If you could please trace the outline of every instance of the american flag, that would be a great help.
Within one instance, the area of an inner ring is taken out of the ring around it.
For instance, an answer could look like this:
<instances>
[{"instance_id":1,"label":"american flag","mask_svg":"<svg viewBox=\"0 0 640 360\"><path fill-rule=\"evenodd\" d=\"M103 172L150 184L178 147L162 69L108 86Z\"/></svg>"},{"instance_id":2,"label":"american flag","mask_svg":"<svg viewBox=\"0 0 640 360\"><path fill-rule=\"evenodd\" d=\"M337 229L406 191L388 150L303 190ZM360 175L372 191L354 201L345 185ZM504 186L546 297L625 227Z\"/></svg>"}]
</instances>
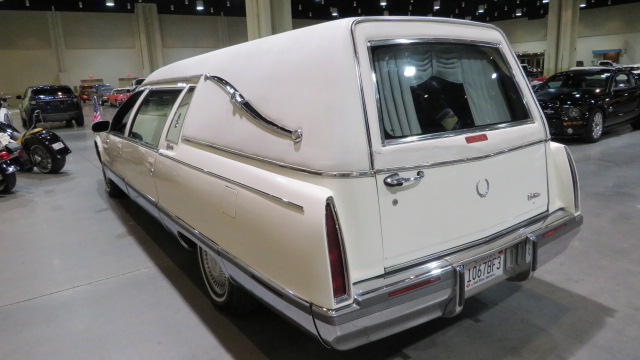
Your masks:
<instances>
[{"instance_id":1,"label":"american flag","mask_svg":"<svg viewBox=\"0 0 640 360\"><path fill-rule=\"evenodd\" d=\"M101 121L101 116L99 107L98 102L98 100L96 96L94 96L92 101L93 105L93 121L94 123L100 121Z\"/></svg>"}]
</instances>

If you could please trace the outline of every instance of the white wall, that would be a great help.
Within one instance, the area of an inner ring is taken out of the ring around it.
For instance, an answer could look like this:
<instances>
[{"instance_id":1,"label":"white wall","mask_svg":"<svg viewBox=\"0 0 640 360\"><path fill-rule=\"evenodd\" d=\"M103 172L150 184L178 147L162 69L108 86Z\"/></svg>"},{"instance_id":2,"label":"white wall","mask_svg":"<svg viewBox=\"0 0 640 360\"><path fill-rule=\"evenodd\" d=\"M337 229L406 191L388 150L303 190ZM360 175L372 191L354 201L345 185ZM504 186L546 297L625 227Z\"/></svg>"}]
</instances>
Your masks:
<instances>
[{"instance_id":1,"label":"white wall","mask_svg":"<svg viewBox=\"0 0 640 360\"><path fill-rule=\"evenodd\" d=\"M594 57L592 50L613 49L620 48L624 50L619 61L623 64L631 64L640 63L640 22L637 18L640 14L640 3L634 3L601 8L580 10L578 23L577 60L582 60L587 66ZM505 33L515 51L526 52L540 52L546 50L547 19L528 20L523 18L491 23L502 29Z\"/></svg>"},{"instance_id":2,"label":"white wall","mask_svg":"<svg viewBox=\"0 0 640 360\"><path fill-rule=\"evenodd\" d=\"M237 17L188 16L184 15L160 15L160 23L163 46L162 51L165 65L224 47L247 41L247 33L246 18Z\"/></svg>"},{"instance_id":3,"label":"white wall","mask_svg":"<svg viewBox=\"0 0 640 360\"><path fill-rule=\"evenodd\" d=\"M23 93L27 86L41 84L58 84L58 65L49 30L49 21L46 12L31 12L2 10L0 14L0 50L0 91L14 96Z\"/></svg>"},{"instance_id":4,"label":"white wall","mask_svg":"<svg viewBox=\"0 0 640 360\"><path fill-rule=\"evenodd\" d=\"M117 87L120 78L137 78L152 70L143 68L143 54L136 15L127 13L93 13L37 11L8 11L2 10L0 16L0 91L13 96L23 93L27 86L64 83L76 88L82 79L90 79L90 75ZM246 19L238 17L187 16L175 15L159 15L160 21L159 30L151 28L146 31L159 31L162 42L161 56L164 64L170 63L224 47L247 41ZM9 104L13 106L18 103L13 98Z\"/></svg>"}]
</instances>

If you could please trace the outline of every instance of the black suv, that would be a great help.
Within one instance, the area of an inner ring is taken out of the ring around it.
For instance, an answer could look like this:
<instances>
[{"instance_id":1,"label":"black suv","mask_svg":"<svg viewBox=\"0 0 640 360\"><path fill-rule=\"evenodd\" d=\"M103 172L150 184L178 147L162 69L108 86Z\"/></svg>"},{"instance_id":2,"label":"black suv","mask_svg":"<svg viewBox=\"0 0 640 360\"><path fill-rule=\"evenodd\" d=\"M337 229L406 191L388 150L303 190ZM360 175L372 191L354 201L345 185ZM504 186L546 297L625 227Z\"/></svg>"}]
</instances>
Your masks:
<instances>
[{"instance_id":1,"label":"black suv","mask_svg":"<svg viewBox=\"0 0 640 360\"><path fill-rule=\"evenodd\" d=\"M52 122L65 121L67 126L71 126L73 120L79 126L84 126L84 118L81 105L77 97L69 86L63 85L44 85L42 86L33 86L26 89L24 95L15 97L21 100L19 107L20 115L22 119L22 123L25 128L31 127L33 120L33 112L40 109L42 116L42 121L47 122Z\"/></svg>"}]
</instances>

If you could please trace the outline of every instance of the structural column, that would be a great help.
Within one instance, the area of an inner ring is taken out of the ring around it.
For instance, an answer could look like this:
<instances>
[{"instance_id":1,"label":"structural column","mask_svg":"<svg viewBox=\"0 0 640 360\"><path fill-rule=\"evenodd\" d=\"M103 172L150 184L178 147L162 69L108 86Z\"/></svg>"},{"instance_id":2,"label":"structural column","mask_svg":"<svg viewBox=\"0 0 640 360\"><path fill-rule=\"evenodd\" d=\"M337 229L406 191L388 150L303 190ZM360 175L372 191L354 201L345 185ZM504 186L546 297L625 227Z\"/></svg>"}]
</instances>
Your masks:
<instances>
[{"instance_id":1,"label":"structural column","mask_svg":"<svg viewBox=\"0 0 640 360\"><path fill-rule=\"evenodd\" d=\"M146 76L155 70L163 66L162 44L162 40L158 13L156 4L152 3L135 3L135 14L137 22L138 37L141 52L143 76Z\"/></svg>"},{"instance_id":2,"label":"structural column","mask_svg":"<svg viewBox=\"0 0 640 360\"><path fill-rule=\"evenodd\" d=\"M278 33L284 32L292 29L291 1L287 0L245 0L247 18L248 40L252 40Z\"/></svg>"},{"instance_id":3,"label":"structural column","mask_svg":"<svg viewBox=\"0 0 640 360\"><path fill-rule=\"evenodd\" d=\"M549 76L559 71L563 71L575 66L576 58L577 35L579 16L579 6L580 0L550 0L549 7L547 31L547 42L545 56L545 68L544 75Z\"/></svg>"}]
</instances>

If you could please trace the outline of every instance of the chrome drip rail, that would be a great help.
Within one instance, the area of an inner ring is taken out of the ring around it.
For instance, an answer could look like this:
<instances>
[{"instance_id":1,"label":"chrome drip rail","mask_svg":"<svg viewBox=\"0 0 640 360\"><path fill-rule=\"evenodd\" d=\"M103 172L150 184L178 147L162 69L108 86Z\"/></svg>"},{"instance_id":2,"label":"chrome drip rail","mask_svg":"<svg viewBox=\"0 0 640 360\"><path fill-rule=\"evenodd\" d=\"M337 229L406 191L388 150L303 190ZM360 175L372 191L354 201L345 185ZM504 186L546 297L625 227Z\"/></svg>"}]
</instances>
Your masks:
<instances>
[{"instance_id":1,"label":"chrome drip rail","mask_svg":"<svg viewBox=\"0 0 640 360\"><path fill-rule=\"evenodd\" d=\"M205 73L203 75L205 81L210 80L215 82L221 86L229 95L232 102L256 121L256 123L268 130L279 135L290 137L293 142L297 143L301 141L303 136L302 130L298 129L293 130L272 121L261 114L231 83L221 77Z\"/></svg>"}]
</instances>

